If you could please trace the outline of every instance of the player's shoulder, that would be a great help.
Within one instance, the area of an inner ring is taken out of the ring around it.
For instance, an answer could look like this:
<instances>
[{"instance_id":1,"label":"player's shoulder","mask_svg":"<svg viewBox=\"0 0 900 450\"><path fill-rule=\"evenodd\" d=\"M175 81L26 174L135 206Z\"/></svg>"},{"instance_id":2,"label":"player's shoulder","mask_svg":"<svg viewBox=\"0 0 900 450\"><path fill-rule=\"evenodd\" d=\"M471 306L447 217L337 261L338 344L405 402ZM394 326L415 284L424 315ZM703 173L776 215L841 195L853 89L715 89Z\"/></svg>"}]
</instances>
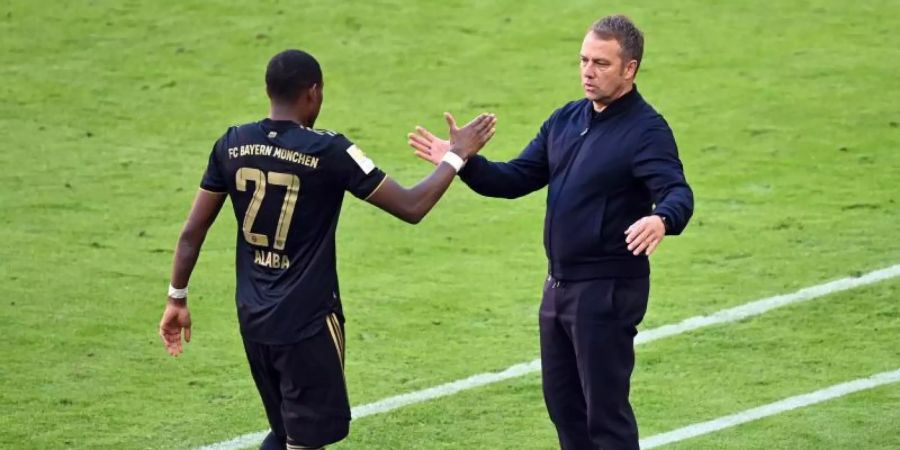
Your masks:
<instances>
[{"instance_id":1,"label":"player's shoulder","mask_svg":"<svg viewBox=\"0 0 900 450\"><path fill-rule=\"evenodd\" d=\"M250 135L251 128L255 123L250 123L230 125L220 136L216 141L216 148L223 149L246 143L247 139Z\"/></svg>"},{"instance_id":2,"label":"player's shoulder","mask_svg":"<svg viewBox=\"0 0 900 450\"><path fill-rule=\"evenodd\" d=\"M339 152L343 152L354 144L344 135L337 131L326 129L299 126L285 130L274 130L269 132L267 137L281 146L289 149L301 151L305 153L326 156L332 153Z\"/></svg>"}]
</instances>

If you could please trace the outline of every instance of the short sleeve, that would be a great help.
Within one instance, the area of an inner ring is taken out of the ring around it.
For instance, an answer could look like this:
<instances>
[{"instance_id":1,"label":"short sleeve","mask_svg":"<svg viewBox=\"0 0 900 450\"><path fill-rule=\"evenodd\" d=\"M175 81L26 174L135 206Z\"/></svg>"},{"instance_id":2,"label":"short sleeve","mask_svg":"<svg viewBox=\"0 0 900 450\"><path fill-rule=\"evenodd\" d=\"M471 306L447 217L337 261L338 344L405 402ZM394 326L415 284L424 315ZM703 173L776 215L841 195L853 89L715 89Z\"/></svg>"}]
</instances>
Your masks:
<instances>
[{"instance_id":1,"label":"short sleeve","mask_svg":"<svg viewBox=\"0 0 900 450\"><path fill-rule=\"evenodd\" d=\"M220 148L220 141L214 145L209 157L208 165L200 184L201 188L208 191L222 193L227 192L228 188L223 175L223 171L220 163L217 150Z\"/></svg>"},{"instance_id":2,"label":"short sleeve","mask_svg":"<svg viewBox=\"0 0 900 450\"><path fill-rule=\"evenodd\" d=\"M344 184L344 188L358 198L365 200L377 190L386 178L386 174L378 168L372 160L366 156L364 152L345 137L340 135L335 138L334 144L342 180Z\"/></svg>"}]
</instances>

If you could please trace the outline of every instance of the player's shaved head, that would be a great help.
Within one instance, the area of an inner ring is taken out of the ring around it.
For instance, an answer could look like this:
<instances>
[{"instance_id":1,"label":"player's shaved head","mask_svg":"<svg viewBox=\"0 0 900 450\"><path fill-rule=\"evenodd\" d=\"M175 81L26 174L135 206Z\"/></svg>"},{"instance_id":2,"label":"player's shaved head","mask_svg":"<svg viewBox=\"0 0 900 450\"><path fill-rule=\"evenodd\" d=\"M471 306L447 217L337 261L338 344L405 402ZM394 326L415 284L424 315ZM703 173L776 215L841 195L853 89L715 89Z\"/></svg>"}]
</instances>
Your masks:
<instances>
[{"instance_id":1,"label":"player's shaved head","mask_svg":"<svg viewBox=\"0 0 900 450\"><path fill-rule=\"evenodd\" d=\"M303 91L314 85L322 86L322 72L319 64L313 56L301 50L291 49L280 52L272 57L267 66L266 79L267 93L272 100L281 103L294 103Z\"/></svg>"}]
</instances>

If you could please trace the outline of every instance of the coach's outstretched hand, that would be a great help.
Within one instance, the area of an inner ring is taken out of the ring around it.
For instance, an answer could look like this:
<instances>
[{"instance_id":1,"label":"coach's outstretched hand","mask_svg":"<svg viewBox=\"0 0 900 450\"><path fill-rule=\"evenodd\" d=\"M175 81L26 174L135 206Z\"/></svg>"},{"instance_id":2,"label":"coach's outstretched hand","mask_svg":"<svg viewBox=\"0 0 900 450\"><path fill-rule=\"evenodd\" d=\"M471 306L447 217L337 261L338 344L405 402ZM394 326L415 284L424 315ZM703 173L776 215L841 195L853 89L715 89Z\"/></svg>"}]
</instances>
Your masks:
<instances>
[{"instance_id":1,"label":"coach's outstretched hand","mask_svg":"<svg viewBox=\"0 0 900 450\"><path fill-rule=\"evenodd\" d=\"M185 300L177 300L169 298L159 326L159 334L167 350L172 356L176 356L183 351L182 342L182 331L184 332L184 342L190 342L191 334L191 322L190 313Z\"/></svg>"},{"instance_id":2,"label":"coach's outstretched hand","mask_svg":"<svg viewBox=\"0 0 900 450\"><path fill-rule=\"evenodd\" d=\"M440 163L445 153L452 150L465 160L477 153L493 136L495 132L496 118L493 114L482 114L475 118L461 129L457 127L455 120L450 113L445 113L445 119L448 123L450 139L444 140L437 137L428 130L420 126L416 126L416 132L408 134L408 144L414 149L417 156L436 165Z\"/></svg>"}]
</instances>

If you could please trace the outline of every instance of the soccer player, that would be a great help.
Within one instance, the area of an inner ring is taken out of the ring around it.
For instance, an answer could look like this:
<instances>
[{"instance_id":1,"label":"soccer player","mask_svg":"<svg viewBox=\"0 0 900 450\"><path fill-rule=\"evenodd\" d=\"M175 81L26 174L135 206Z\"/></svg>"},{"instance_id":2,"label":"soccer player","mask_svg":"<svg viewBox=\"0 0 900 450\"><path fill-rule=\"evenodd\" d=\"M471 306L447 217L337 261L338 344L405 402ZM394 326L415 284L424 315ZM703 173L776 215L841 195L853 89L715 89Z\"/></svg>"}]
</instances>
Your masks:
<instances>
[{"instance_id":1,"label":"soccer player","mask_svg":"<svg viewBox=\"0 0 900 450\"><path fill-rule=\"evenodd\" d=\"M638 428L629 399L630 379L634 365L634 338L648 306L650 265L649 258L666 235L681 234L693 213L693 193L686 180L673 134L663 117L640 95L634 82L642 60L644 41L642 32L624 15L601 17L585 34L581 50L580 75L585 98L564 105L550 116L520 156L508 162L492 162L480 155L469 160L459 177L478 194L492 197L517 198L548 186L544 234L548 269L539 316L543 391L549 415L557 430L560 446L564 450L639 449ZM439 164L449 144L421 127L409 140L421 158Z\"/></svg>"},{"instance_id":2,"label":"soccer player","mask_svg":"<svg viewBox=\"0 0 900 450\"><path fill-rule=\"evenodd\" d=\"M177 243L167 302L158 331L170 355L177 356L191 337L191 321L187 301L188 282L207 232L228 196L231 200L238 225L236 252L236 301L241 332L248 361L271 427L261 449L316 449L343 439L349 432L350 410L344 378L344 321L336 271L335 232L345 190L409 223L418 223L445 193L465 159L476 154L494 134L495 116L484 113L460 129L451 115L445 114L452 142L448 157L426 178L410 190L402 187L375 166L358 147L341 134L313 127L323 101L323 75L316 59L304 51L288 50L275 55L268 64L265 79L271 106L268 118L228 129L214 146L192 208Z\"/></svg>"}]
</instances>

